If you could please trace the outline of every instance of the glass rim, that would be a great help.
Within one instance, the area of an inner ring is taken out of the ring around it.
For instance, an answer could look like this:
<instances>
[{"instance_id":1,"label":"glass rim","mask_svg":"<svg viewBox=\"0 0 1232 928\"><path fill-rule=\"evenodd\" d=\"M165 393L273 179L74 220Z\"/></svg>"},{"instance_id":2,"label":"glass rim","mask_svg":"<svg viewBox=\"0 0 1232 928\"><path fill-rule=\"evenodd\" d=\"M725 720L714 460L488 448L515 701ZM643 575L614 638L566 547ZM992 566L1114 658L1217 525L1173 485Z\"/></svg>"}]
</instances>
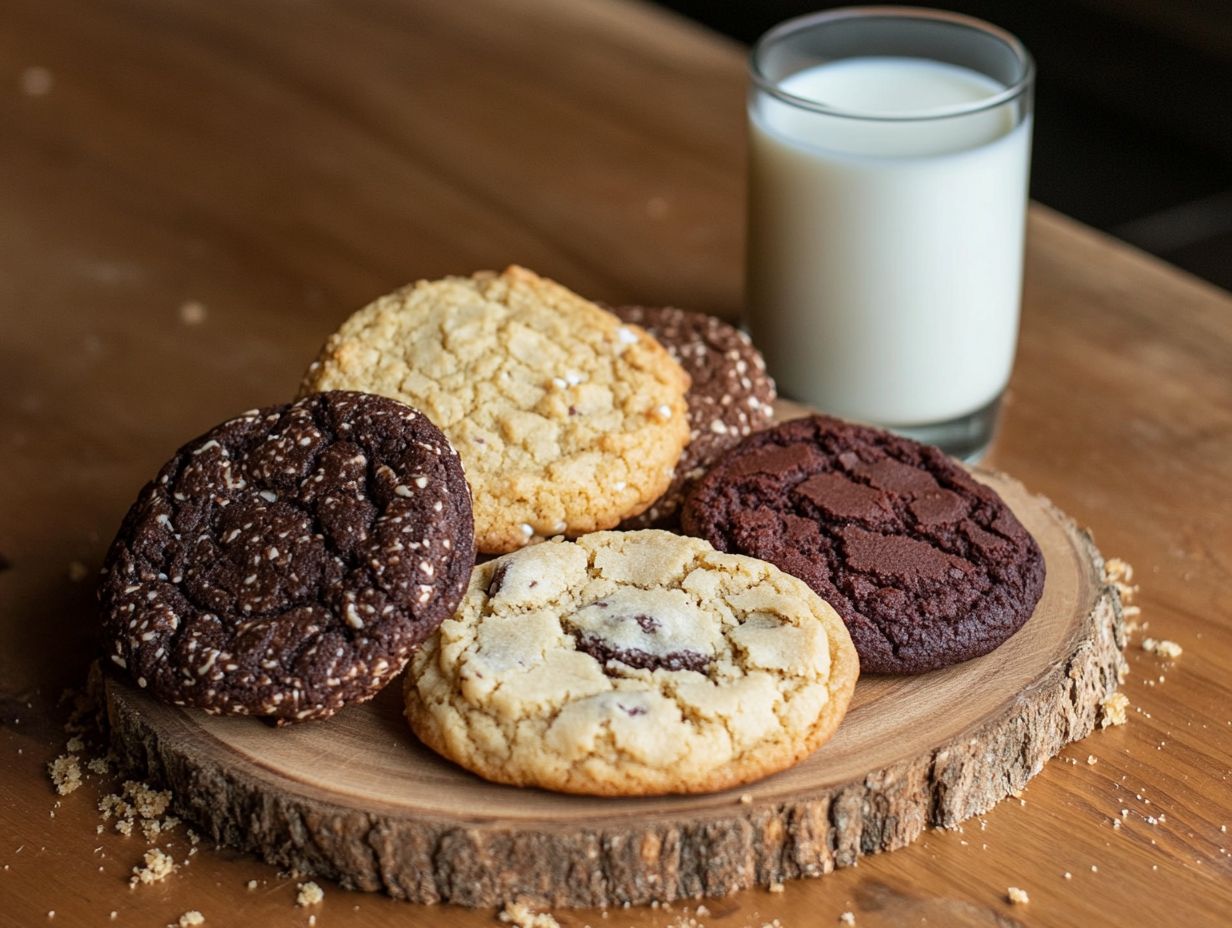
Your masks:
<instances>
[{"instance_id":1,"label":"glass rim","mask_svg":"<svg viewBox=\"0 0 1232 928\"><path fill-rule=\"evenodd\" d=\"M1005 105L1027 92L1033 84L1035 73L1034 60L1020 40L1007 31L976 17L923 7L883 6L851 6L822 11L789 19L773 27L761 36L751 48L748 59L749 76L756 88L790 105L825 115L865 121L890 122L922 122L966 116ZM770 46L788 36L820 25L855 18L913 20L942 23L967 29L997 40L1007 46L1021 65L1021 74L1017 80L998 93L969 104L918 114L870 113L835 107L785 91L761 71L760 59Z\"/></svg>"}]
</instances>

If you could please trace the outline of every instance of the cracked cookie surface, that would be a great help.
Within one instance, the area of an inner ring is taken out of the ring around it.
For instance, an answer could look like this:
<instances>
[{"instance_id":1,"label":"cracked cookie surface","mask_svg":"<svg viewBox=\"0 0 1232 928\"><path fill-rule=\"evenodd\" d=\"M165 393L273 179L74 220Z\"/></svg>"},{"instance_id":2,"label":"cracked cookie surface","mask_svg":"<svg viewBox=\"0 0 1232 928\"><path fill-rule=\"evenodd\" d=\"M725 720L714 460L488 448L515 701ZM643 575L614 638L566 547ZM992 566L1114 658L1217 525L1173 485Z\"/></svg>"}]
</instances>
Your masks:
<instances>
[{"instance_id":1,"label":"cracked cookie surface","mask_svg":"<svg viewBox=\"0 0 1232 928\"><path fill-rule=\"evenodd\" d=\"M162 700L219 714L261 715L288 721L327 717L348 703L369 699L403 669L411 652L456 607L468 580L475 555L469 496L459 459L439 429L418 411L386 398L357 393L333 392L246 413L222 424L179 449L132 505L106 558L99 597L109 660Z\"/></svg>"},{"instance_id":2,"label":"cracked cookie surface","mask_svg":"<svg viewBox=\"0 0 1232 928\"><path fill-rule=\"evenodd\" d=\"M553 540L477 566L458 611L415 654L405 685L406 717L417 735L435 751L490 780L598 795L645 795L714 791L745 783L790 766L826 742L847 710L858 673L858 657L840 617L803 583L763 561L718 552L703 541L656 530L593 533L573 541Z\"/></svg>"},{"instance_id":3,"label":"cracked cookie surface","mask_svg":"<svg viewBox=\"0 0 1232 928\"><path fill-rule=\"evenodd\" d=\"M998 495L937 449L879 430L820 415L787 421L746 439L695 485L683 509L683 529L712 543L716 548L766 559L805 582L837 610L849 627L865 672L918 673L963 661L992 651L1026 623L1042 593L1046 568L1039 546Z\"/></svg>"},{"instance_id":4,"label":"cracked cookie surface","mask_svg":"<svg viewBox=\"0 0 1232 928\"><path fill-rule=\"evenodd\" d=\"M624 321L644 327L681 365L692 380L687 396L690 437L674 473L670 487L644 512L624 521L623 528L674 528L678 523L680 507L691 484L728 449L753 432L770 425L773 417L773 404L777 394L773 379L767 374L763 358L745 333L715 316L669 307L619 306L610 310Z\"/></svg>"},{"instance_id":5,"label":"cracked cookie surface","mask_svg":"<svg viewBox=\"0 0 1232 928\"><path fill-rule=\"evenodd\" d=\"M689 434L685 397L689 376L651 336L557 284L516 266L502 272L419 282L380 299L354 314L328 341L305 376L301 391L360 389L393 397L419 408L442 429L461 455L473 493L477 543L482 553L506 553L535 540L561 534L572 536L613 526L645 509L666 490Z\"/></svg>"}]
</instances>

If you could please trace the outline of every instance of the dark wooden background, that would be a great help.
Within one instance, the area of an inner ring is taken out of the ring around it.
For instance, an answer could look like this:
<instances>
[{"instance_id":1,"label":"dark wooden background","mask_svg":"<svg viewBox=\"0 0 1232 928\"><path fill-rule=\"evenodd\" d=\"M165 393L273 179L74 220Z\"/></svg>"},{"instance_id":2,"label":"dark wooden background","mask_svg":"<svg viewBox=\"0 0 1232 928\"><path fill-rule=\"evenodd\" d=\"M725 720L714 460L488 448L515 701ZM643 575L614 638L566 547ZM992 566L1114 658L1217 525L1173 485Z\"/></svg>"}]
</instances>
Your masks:
<instances>
[{"instance_id":1,"label":"dark wooden background","mask_svg":"<svg viewBox=\"0 0 1232 928\"><path fill-rule=\"evenodd\" d=\"M1018 35L1036 59L1038 68L1032 195L1041 202L1135 244L1227 288L1232 288L1232 3L1224 0L938 0L920 5L951 9L990 21ZM815 10L854 4L834 0L762 0L756 4L734 0L659 0L670 7L748 44L778 21Z\"/></svg>"}]
</instances>

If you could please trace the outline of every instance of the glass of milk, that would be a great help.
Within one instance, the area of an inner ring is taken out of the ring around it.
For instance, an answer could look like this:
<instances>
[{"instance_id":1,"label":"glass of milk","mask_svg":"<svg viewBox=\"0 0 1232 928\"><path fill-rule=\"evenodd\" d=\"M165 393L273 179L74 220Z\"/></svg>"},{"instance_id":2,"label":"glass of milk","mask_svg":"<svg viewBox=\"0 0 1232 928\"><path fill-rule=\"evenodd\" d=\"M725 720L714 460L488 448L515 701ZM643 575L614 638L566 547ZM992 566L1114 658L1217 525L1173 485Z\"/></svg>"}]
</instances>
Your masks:
<instances>
[{"instance_id":1,"label":"glass of milk","mask_svg":"<svg viewBox=\"0 0 1232 928\"><path fill-rule=\"evenodd\" d=\"M784 22L761 38L750 55L750 169L746 324L783 393L837 415L889 427L971 460L981 455L991 440L999 402L1010 375L1018 331L1031 135L1034 64L1016 38L978 19L920 8L872 7L833 10Z\"/></svg>"}]
</instances>

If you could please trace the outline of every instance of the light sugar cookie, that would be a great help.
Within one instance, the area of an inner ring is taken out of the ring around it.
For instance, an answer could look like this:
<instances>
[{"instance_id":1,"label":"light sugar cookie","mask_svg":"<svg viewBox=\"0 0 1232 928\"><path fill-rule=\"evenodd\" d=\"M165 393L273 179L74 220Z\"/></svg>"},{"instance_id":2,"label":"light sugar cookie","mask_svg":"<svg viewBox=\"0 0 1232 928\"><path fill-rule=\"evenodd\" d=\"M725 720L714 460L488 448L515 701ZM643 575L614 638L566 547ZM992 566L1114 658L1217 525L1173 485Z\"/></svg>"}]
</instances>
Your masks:
<instances>
[{"instance_id":1,"label":"light sugar cookie","mask_svg":"<svg viewBox=\"0 0 1232 928\"><path fill-rule=\"evenodd\" d=\"M416 654L405 683L406 716L415 733L433 750L490 780L582 794L643 795L716 791L758 779L794 764L828 740L846 713L858 674L858 657L840 617L803 583L763 561L717 552L706 542L657 530L593 533L572 542L556 540L477 566L459 609Z\"/></svg>"},{"instance_id":2,"label":"light sugar cookie","mask_svg":"<svg viewBox=\"0 0 1232 928\"><path fill-rule=\"evenodd\" d=\"M519 267L418 283L381 298L350 317L328 341L304 377L302 393L351 388L389 396L419 408L444 431L460 454L473 495L477 547L484 553L510 552L534 540L561 534L572 536L609 527L644 510L666 490L690 433L685 399L689 376L652 337L561 286Z\"/></svg>"}]
</instances>

